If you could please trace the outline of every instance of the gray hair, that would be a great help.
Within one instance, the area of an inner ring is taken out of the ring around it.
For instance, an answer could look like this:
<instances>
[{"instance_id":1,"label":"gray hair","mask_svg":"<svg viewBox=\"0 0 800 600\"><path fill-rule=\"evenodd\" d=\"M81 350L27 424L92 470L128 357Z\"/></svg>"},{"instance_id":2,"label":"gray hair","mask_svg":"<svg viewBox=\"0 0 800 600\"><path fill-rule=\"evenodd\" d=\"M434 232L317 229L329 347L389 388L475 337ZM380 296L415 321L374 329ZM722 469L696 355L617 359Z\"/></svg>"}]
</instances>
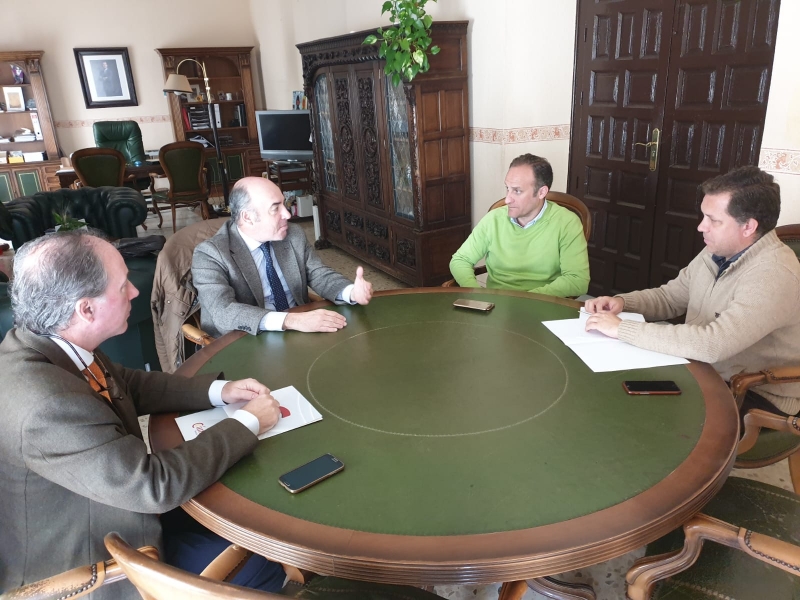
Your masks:
<instances>
[{"instance_id":1,"label":"gray hair","mask_svg":"<svg viewBox=\"0 0 800 600\"><path fill-rule=\"evenodd\" d=\"M238 225L242 212L249 211L253 209L253 199L247 188L247 186L240 182L234 186L229 195L229 207L231 214L231 220Z\"/></svg>"},{"instance_id":2,"label":"gray hair","mask_svg":"<svg viewBox=\"0 0 800 600\"><path fill-rule=\"evenodd\" d=\"M103 295L108 285L108 277L102 260L95 250L93 240L103 238L102 232L79 230L45 235L26 243L15 253L14 278L11 284L10 294L16 326L21 329L44 335L55 334L67 327L75 311L75 305L82 298L95 298Z\"/></svg>"}]
</instances>

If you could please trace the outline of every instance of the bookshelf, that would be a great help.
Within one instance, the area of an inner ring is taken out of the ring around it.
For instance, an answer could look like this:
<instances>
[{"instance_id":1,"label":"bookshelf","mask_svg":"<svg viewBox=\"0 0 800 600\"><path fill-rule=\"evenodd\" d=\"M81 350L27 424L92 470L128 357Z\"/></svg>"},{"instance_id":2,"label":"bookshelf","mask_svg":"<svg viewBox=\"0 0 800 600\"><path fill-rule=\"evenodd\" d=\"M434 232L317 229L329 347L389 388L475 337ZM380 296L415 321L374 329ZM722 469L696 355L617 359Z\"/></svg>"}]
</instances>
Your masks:
<instances>
[{"instance_id":1,"label":"bookshelf","mask_svg":"<svg viewBox=\"0 0 800 600\"><path fill-rule=\"evenodd\" d=\"M8 110L8 105L0 115L0 137L11 138L18 129L25 128L34 132L39 131L38 139L31 141L0 143L0 156L5 157L11 152L21 152L27 154L29 159L39 154L46 160L18 163L0 162L0 202L6 202L21 196L31 195L39 191L58 189L59 185L56 173L60 166L60 154L41 68L42 51L0 52L0 102L7 105L7 93L17 97L21 91L23 111ZM22 71L23 82L15 82L12 65L18 66Z\"/></svg>"},{"instance_id":2,"label":"bookshelf","mask_svg":"<svg viewBox=\"0 0 800 600\"><path fill-rule=\"evenodd\" d=\"M220 145L231 183L244 176L260 176L267 167L260 155L255 118L255 105L251 66L252 47L199 47L195 48L172 48L156 50L161 57L165 80L171 74L176 72L177 65L185 58L192 58L205 64L211 90L214 115L220 139ZM216 164L213 136L209 118L207 102L169 94L169 108L175 141L190 140L198 136L208 142L206 153L208 158L209 178L212 185L219 185L220 178ZM198 88L202 94L206 94L205 85L200 67L190 61L181 65L180 74L185 75L192 86Z\"/></svg>"}]
</instances>

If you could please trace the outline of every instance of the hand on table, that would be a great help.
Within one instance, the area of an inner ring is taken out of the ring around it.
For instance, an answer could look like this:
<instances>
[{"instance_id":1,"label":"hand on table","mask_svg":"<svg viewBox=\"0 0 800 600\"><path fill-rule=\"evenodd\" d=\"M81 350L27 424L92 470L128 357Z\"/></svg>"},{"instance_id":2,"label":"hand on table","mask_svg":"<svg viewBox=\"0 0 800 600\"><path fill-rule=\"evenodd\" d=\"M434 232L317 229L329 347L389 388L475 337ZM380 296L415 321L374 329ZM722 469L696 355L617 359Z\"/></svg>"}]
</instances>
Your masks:
<instances>
[{"instance_id":1,"label":"hand on table","mask_svg":"<svg viewBox=\"0 0 800 600\"><path fill-rule=\"evenodd\" d=\"M269 390L265 385L252 378L227 382L222 389L221 394L221 398L225 404L230 404L248 401L252 400L262 394L268 394Z\"/></svg>"},{"instance_id":2,"label":"hand on table","mask_svg":"<svg viewBox=\"0 0 800 600\"><path fill-rule=\"evenodd\" d=\"M609 337L617 339L619 325L622 321L620 318L610 312L600 312L592 315L587 319L585 329L587 331L596 330L604 334Z\"/></svg>"},{"instance_id":3,"label":"hand on table","mask_svg":"<svg viewBox=\"0 0 800 600\"><path fill-rule=\"evenodd\" d=\"M356 278L354 282L354 286L350 293L350 300L362 305L367 305L373 296L373 291L372 284L364 279L363 273L363 269L360 265L357 269Z\"/></svg>"},{"instance_id":4,"label":"hand on table","mask_svg":"<svg viewBox=\"0 0 800 600\"><path fill-rule=\"evenodd\" d=\"M269 390L265 387L265 392L258 395L240 409L253 415L258 419L259 425L259 436L273 428L281 417L280 406L271 394Z\"/></svg>"},{"instance_id":5,"label":"hand on table","mask_svg":"<svg viewBox=\"0 0 800 600\"><path fill-rule=\"evenodd\" d=\"M288 313L284 322L284 330L295 330L305 332L334 332L339 330L347 325L345 317L336 312L324 309L318 309L313 311L292 313Z\"/></svg>"},{"instance_id":6,"label":"hand on table","mask_svg":"<svg viewBox=\"0 0 800 600\"><path fill-rule=\"evenodd\" d=\"M613 315L619 314L624 309L624 300L617 297L602 296L600 297L588 300L584 304L584 308L589 314L602 313L609 313Z\"/></svg>"}]
</instances>

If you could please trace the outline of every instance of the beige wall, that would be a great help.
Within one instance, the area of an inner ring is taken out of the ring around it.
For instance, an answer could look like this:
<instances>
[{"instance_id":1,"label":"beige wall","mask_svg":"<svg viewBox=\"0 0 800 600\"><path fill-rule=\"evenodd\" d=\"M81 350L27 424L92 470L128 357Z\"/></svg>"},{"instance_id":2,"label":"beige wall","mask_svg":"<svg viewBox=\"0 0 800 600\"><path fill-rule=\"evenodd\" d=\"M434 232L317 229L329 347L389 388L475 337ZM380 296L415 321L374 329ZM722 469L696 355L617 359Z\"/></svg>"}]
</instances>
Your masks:
<instances>
[{"instance_id":1,"label":"beige wall","mask_svg":"<svg viewBox=\"0 0 800 600\"><path fill-rule=\"evenodd\" d=\"M134 118L140 121L145 149L157 148L174 140L168 117L168 105L163 93L163 75L160 58L154 48L212 45L223 46L240 46L255 45L256 39L251 20L248 0L135 0L72 0L66 3L53 0L27 0L23 3L4 0L2 6L3 35L0 39L0 50L45 50L42 65L52 112L57 123L57 134L63 153L68 154L81 147L94 146L91 124L94 120ZM132 107L85 109L73 50L77 47L127 47L139 105Z\"/></svg>"}]
</instances>

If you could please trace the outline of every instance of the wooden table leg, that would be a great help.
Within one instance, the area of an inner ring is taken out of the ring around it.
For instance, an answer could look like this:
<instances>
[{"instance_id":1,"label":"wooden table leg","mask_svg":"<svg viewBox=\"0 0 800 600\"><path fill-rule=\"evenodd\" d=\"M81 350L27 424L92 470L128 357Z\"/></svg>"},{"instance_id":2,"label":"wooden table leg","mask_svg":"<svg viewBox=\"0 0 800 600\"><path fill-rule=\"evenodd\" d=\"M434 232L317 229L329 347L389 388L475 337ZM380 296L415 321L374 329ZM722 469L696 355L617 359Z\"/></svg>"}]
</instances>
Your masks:
<instances>
[{"instance_id":1,"label":"wooden table leg","mask_svg":"<svg viewBox=\"0 0 800 600\"><path fill-rule=\"evenodd\" d=\"M549 598L556 600L596 600L596 594L591 586L584 584L575 584L564 582L548 577L529 579L526 584L531 589Z\"/></svg>"},{"instance_id":2,"label":"wooden table leg","mask_svg":"<svg viewBox=\"0 0 800 600\"><path fill-rule=\"evenodd\" d=\"M506 582L502 584L499 594L498 600L520 600L527 590L528 586L525 580L518 581Z\"/></svg>"}]
</instances>

